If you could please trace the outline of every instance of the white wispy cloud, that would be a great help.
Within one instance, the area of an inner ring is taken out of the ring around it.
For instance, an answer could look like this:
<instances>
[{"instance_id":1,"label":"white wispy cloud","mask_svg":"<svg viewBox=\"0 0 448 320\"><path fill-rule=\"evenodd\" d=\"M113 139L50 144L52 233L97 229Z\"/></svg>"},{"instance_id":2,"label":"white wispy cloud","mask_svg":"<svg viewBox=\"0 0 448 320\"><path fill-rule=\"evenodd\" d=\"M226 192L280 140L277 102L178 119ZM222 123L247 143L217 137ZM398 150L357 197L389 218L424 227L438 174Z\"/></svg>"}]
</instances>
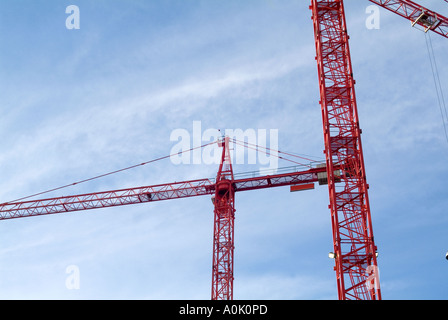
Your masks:
<instances>
[{"instance_id":1,"label":"white wispy cloud","mask_svg":"<svg viewBox=\"0 0 448 320\"><path fill-rule=\"evenodd\" d=\"M39 49L36 55L1 53L17 71L0 79L5 89L1 98L0 202L93 176L168 154L171 148L170 133L177 128L191 129L193 120L203 121L203 128L279 128L280 149L323 157L322 128L310 11L303 1L254 3L203 3L197 8L193 6L178 19L154 15L154 20L138 19L130 25L115 25L149 10L146 4L121 2L126 11L111 7L97 8L88 12L80 4L83 20L79 34L53 31L62 51L48 51L57 46L39 33ZM0 226L3 242L1 251L3 298L197 298L208 299L210 290L213 210L210 199L198 198L153 204L2 222ZM424 225L425 231L411 247L420 252L446 238L442 231L446 194L443 182L447 173L436 107L431 104L431 74L426 60L424 42L418 33L394 15L383 14L381 30L365 30L365 8L370 2L346 1L368 177L375 233L380 249L380 267L389 297L400 297L410 290L392 277L400 262L393 259L397 249L405 248ZM237 194L236 263L235 296L251 299L336 299L334 273L326 255L332 246L327 190L324 186L312 193L291 194L285 188L262 193ZM215 166L175 166L168 161L63 191L73 193L214 176ZM79 265L81 273L81 291L67 291L65 268L71 264ZM402 277L417 274L416 267L407 260ZM446 56L439 54L441 75L446 74ZM35 31L11 26L29 37ZM435 40L436 49L445 52L446 44ZM432 263L424 266L435 273L441 272ZM89 21L88 17L99 18L96 22Z\"/></svg>"}]
</instances>

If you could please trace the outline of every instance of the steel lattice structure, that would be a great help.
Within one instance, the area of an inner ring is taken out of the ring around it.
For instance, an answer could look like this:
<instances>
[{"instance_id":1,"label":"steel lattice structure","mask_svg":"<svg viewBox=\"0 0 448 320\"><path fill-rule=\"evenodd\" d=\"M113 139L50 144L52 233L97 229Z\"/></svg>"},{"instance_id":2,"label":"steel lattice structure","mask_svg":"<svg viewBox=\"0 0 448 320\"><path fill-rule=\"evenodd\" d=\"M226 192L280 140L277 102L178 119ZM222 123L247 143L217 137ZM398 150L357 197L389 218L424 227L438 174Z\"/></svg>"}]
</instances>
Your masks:
<instances>
[{"instance_id":1,"label":"steel lattice structure","mask_svg":"<svg viewBox=\"0 0 448 320\"><path fill-rule=\"evenodd\" d=\"M0 220L12 219L152 202L166 200L209 195L213 196L214 210L213 261L212 278L212 300L233 300L233 272L235 197L236 192L286 186L291 186L291 191L314 189L314 183L328 184L336 276L339 299L381 300L381 290L375 273L378 268L376 256L377 249L374 239L362 145L348 35L343 0L311 0L311 5L316 53L326 160L325 164L303 170L247 178L235 179L230 158L228 137L218 142L223 149L221 161L216 179L202 179L148 186L29 201L19 201L0 204ZM409 0L370 0L370 1L411 21L413 26L419 25L426 32L431 31L448 38L448 19Z\"/></svg>"},{"instance_id":2,"label":"steel lattice structure","mask_svg":"<svg viewBox=\"0 0 448 320\"><path fill-rule=\"evenodd\" d=\"M229 147L229 139L227 136L221 144L223 149L221 161L217 176L215 194L213 199L214 207L214 229L213 252L212 293L212 300L233 300L233 282L234 278L233 273L234 259L234 231L235 209L235 189L232 182L234 179Z\"/></svg>"},{"instance_id":3,"label":"steel lattice structure","mask_svg":"<svg viewBox=\"0 0 448 320\"><path fill-rule=\"evenodd\" d=\"M448 18L438 13L428 9L410 0L368 0L373 3L374 3L411 21L413 26L418 25L426 31L432 31L448 39Z\"/></svg>"},{"instance_id":4,"label":"steel lattice structure","mask_svg":"<svg viewBox=\"0 0 448 320\"><path fill-rule=\"evenodd\" d=\"M215 195L216 186L215 179L199 179L187 181L132 188L99 192L77 195L18 202L11 202L0 204L0 220L5 220L54 214L60 214L93 209L97 209L127 205L200 196ZM233 180L232 183L235 192L246 191L276 187L299 185L307 185L319 181L318 176L326 171L324 167L319 167L301 171L296 171L287 173L246 178Z\"/></svg>"},{"instance_id":5,"label":"steel lattice structure","mask_svg":"<svg viewBox=\"0 0 448 320\"><path fill-rule=\"evenodd\" d=\"M323 125L328 181L335 261L335 266L339 299L381 299L380 289L368 291L366 283L369 276L367 269L371 266L377 266L376 255L376 248L373 236L371 216L368 197L368 192L361 141L361 134L357 109L353 76L343 2L339 1L321 1L313 0L311 5L315 36ZM341 175L334 175L334 168L337 164L342 168ZM335 182L341 182L338 187Z\"/></svg>"}]
</instances>

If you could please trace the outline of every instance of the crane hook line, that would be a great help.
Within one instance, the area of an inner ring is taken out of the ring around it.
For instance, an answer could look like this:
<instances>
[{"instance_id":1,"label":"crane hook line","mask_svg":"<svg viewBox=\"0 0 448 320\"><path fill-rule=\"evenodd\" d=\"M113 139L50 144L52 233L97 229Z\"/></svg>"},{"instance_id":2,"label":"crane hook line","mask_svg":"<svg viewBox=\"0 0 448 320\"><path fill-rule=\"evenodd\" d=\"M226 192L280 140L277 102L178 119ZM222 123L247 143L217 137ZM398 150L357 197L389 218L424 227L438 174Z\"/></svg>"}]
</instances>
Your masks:
<instances>
[{"instance_id":1,"label":"crane hook line","mask_svg":"<svg viewBox=\"0 0 448 320\"><path fill-rule=\"evenodd\" d=\"M0 204L2 206L22 201L31 198L45 194L63 189L94 180L98 179L132 169L152 163L166 159L171 157L175 155L179 155L185 153L190 152L196 149L201 149L208 146L216 143L216 141L212 141L212 142L185 150L181 151L165 156L154 159L141 163L117 170L72 183L37 193L24 197L3 203ZM258 150L267 154L271 154L271 151L275 151L281 154L303 159L313 162L313 160L289 153L264 147L235 139L232 139L233 142L249 149L254 147ZM293 160L277 155L278 158L286 160L297 164L307 166L311 166L301 163L297 162ZM265 151L257 149L259 148L264 148Z\"/></svg>"},{"instance_id":2,"label":"crane hook line","mask_svg":"<svg viewBox=\"0 0 448 320\"><path fill-rule=\"evenodd\" d=\"M446 139L448 143L448 127L447 129L448 114L445 102L445 100L439 74L438 72L438 68L430 35L425 33L425 37L429 58L433 75L433 78L439 106L443 123L444 130Z\"/></svg>"},{"instance_id":3,"label":"crane hook line","mask_svg":"<svg viewBox=\"0 0 448 320\"><path fill-rule=\"evenodd\" d=\"M172 156L177 155L188 152L214 144L216 141L211 142L200 146L194 147L187 150L180 151L172 154L154 159L138 164L117 170L96 176L69 184L37 193L24 197L14 200L0 204L0 206L6 205L12 203L17 202L37 196L45 194L56 191L76 185L80 184L101 178L118 173L132 169L149 164L155 162L169 158Z\"/></svg>"},{"instance_id":4,"label":"crane hook line","mask_svg":"<svg viewBox=\"0 0 448 320\"><path fill-rule=\"evenodd\" d=\"M258 145L259 144L253 144L245 141L241 141L233 138L233 142L242 146L247 147L245 148L256 150L264 153L268 155L275 156L281 159L293 162L297 164L308 166L308 165L294 161L278 155L272 154L275 153L281 154L285 155L300 159L305 160L311 163L318 161L319 160L314 160L306 157L294 154L291 152L286 152L279 150L274 149ZM313 156L307 156L310 157L315 157ZM265 150L260 150L260 149L264 149Z\"/></svg>"}]
</instances>

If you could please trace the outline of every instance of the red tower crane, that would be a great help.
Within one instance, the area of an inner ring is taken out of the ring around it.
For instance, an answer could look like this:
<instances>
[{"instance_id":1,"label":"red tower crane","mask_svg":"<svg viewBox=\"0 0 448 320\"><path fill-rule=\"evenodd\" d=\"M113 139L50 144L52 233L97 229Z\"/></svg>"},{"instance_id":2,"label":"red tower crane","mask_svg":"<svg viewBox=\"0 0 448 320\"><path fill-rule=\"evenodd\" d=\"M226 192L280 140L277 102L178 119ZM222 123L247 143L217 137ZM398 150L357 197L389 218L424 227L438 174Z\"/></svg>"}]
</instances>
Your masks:
<instances>
[{"instance_id":1,"label":"red tower crane","mask_svg":"<svg viewBox=\"0 0 448 320\"><path fill-rule=\"evenodd\" d=\"M223 149L221 161L217 176L214 196L213 200L214 204L214 229L213 252L213 257L212 300L233 300L233 268L234 246L235 189L233 185L234 178L229 147L229 138L225 137L224 141L220 142Z\"/></svg>"},{"instance_id":2,"label":"red tower crane","mask_svg":"<svg viewBox=\"0 0 448 320\"><path fill-rule=\"evenodd\" d=\"M238 179L234 178L229 148L229 138L227 137L217 143L223 148L221 160L216 180L208 179L202 179L141 187L61 197L36 200L4 203L0 205L0 220L12 219L78 211L151 202L174 199L208 195L212 196L214 207L213 264L212 275L212 300L233 300L233 281L234 225L235 203L235 193L245 191L285 186L291 186L291 191L314 189L314 183L326 184L326 170L324 164L306 170ZM339 170L338 166L333 166L333 170Z\"/></svg>"},{"instance_id":3,"label":"red tower crane","mask_svg":"<svg viewBox=\"0 0 448 320\"><path fill-rule=\"evenodd\" d=\"M305 170L247 178L234 179L229 147L229 139L225 138L218 143L223 150L216 180L202 179L149 186L29 201L17 201L0 204L0 220L28 217L150 202L206 195L211 195L214 204L213 265L211 299L233 299L233 272L235 197L236 192L284 186L291 186L291 191L314 189L314 183L328 184L336 276L339 299L381 299L381 292L376 274L377 270L376 247L374 240L362 146L353 75L343 0L310 0L314 30L326 160L325 164ZM432 31L448 38L448 19L409 0L369 0L376 4L410 20L413 26L418 25L424 28L425 32Z\"/></svg>"},{"instance_id":4,"label":"red tower crane","mask_svg":"<svg viewBox=\"0 0 448 320\"><path fill-rule=\"evenodd\" d=\"M381 292L376 273L378 269L376 255L377 248L374 241L366 175L361 139L361 131L358 115L354 81L343 0L311 0L311 7L314 30L322 115L330 203L336 276L339 299L353 299L372 300L381 299ZM430 30L448 38L448 19L411 1L405 0L369 0L412 21L412 26L421 25L426 32ZM342 168L340 177L334 174L334 165ZM336 182L341 182L337 187Z\"/></svg>"},{"instance_id":5,"label":"red tower crane","mask_svg":"<svg viewBox=\"0 0 448 320\"><path fill-rule=\"evenodd\" d=\"M333 238L338 295L340 299L382 299L378 283L369 290L366 284L369 275L368 270L372 265L377 268L376 253L377 249L374 242L366 176L361 141L361 131L358 117L353 76L345 17L343 1L323 1L313 0L311 7L313 13L312 17L314 25L319 79L326 159ZM342 167L342 175L338 176L334 174L334 168L337 164ZM336 186L337 179L341 182L340 186Z\"/></svg>"},{"instance_id":6,"label":"red tower crane","mask_svg":"<svg viewBox=\"0 0 448 320\"><path fill-rule=\"evenodd\" d=\"M448 19L442 15L426 8L410 0L369 0L369 1L378 5L411 21L413 27L417 25L423 28L425 32L432 31L447 38L448 38Z\"/></svg>"}]
</instances>

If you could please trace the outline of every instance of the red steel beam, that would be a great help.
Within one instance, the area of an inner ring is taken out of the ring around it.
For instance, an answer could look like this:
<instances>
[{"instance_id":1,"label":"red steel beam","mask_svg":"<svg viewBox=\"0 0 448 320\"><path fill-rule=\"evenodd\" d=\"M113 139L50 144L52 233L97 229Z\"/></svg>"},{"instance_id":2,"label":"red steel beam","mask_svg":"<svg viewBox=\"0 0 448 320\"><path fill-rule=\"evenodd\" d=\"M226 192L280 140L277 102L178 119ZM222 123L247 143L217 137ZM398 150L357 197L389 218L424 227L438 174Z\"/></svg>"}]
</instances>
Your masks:
<instances>
[{"instance_id":1,"label":"red steel beam","mask_svg":"<svg viewBox=\"0 0 448 320\"><path fill-rule=\"evenodd\" d=\"M68 196L19 202L12 202L0 204L0 220L28 217L69 212L127 205L182 198L209 195L215 194L216 184L214 179L200 179L195 180L148 186L108 191ZM318 173L324 173L326 168L314 168L308 170L279 174L259 176L259 177L237 179L233 180L233 189L237 192L309 183L318 181Z\"/></svg>"},{"instance_id":2,"label":"red steel beam","mask_svg":"<svg viewBox=\"0 0 448 320\"><path fill-rule=\"evenodd\" d=\"M381 299L379 283L372 287L370 282L373 272L377 270L376 249L373 236L372 225L362 147L353 76L343 0L312 0L310 5L314 29L322 114L328 183L335 258L335 267L339 299L373 300ZM334 173L337 166L341 167L341 172Z\"/></svg>"},{"instance_id":3,"label":"red steel beam","mask_svg":"<svg viewBox=\"0 0 448 320\"><path fill-rule=\"evenodd\" d=\"M428 9L410 0L368 0L373 3L374 3L411 21L413 25L419 25L426 31L432 31L448 39L448 18L438 13Z\"/></svg>"},{"instance_id":4,"label":"red steel beam","mask_svg":"<svg viewBox=\"0 0 448 320\"><path fill-rule=\"evenodd\" d=\"M214 190L214 182L209 179L196 180L142 187L108 191L61 197L20 202L5 203L0 205L0 220L35 216L60 213L64 213L85 210L134 204L156 201L189 197L212 194Z\"/></svg>"},{"instance_id":5,"label":"red steel beam","mask_svg":"<svg viewBox=\"0 0 448 320\"><path fill-rule=\"evenodd\" d=\"M212 285L211 300L233 300L233 284L234 276L233 272L234 262L234 231L235 209L235 190L232 182L234 178L230 155L229 144L229 139L227 136L221 144L223 148L222 157L216 180L215 193L213 200L214 206L214 225L213 248L212 281Z\"/></svg>"}]
</instances>

